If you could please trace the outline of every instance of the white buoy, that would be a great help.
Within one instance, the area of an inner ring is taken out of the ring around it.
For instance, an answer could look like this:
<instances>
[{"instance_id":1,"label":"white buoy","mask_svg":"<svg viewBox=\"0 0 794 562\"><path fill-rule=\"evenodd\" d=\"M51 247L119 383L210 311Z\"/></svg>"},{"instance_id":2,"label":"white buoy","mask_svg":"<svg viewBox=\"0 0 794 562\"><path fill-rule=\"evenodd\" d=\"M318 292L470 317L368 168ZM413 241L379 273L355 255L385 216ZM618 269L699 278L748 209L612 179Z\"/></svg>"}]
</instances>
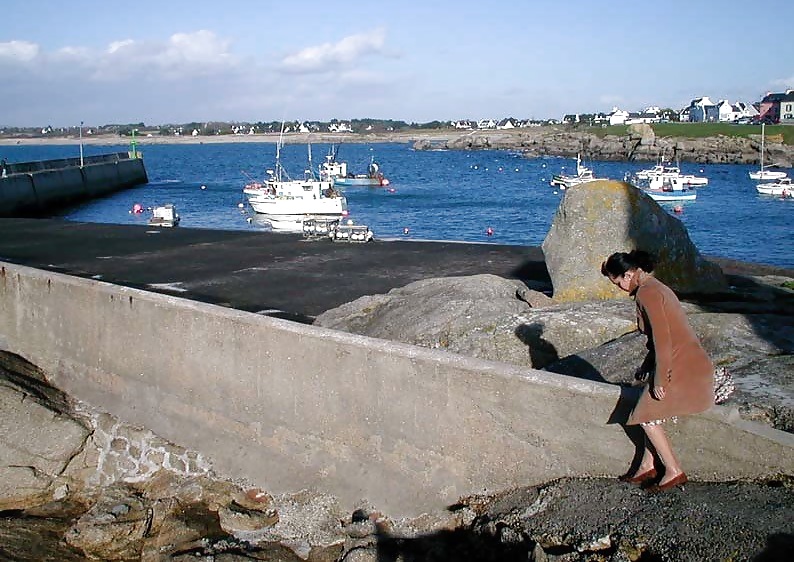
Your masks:
<instances>
[{"instance_id":1,"label":"white buoy","mask_svg":"<svg viewBox=\"0 0 794 562\"><path fill-rule=\"evenodd\" d=\"M203 190L207 189L206 188L206 185L201 185L200 189Z\"/></svg>"},{"instance_id":2,"label":"white buoy","mask_svg":"<svg viewBox=\"0 0 794 562\"><path fill-rule=\"evenodd\" d=\"M238 203L238 208L243 209L244 207L244 203L240 202L242 203Z\"/></svg>"}]
</instances>

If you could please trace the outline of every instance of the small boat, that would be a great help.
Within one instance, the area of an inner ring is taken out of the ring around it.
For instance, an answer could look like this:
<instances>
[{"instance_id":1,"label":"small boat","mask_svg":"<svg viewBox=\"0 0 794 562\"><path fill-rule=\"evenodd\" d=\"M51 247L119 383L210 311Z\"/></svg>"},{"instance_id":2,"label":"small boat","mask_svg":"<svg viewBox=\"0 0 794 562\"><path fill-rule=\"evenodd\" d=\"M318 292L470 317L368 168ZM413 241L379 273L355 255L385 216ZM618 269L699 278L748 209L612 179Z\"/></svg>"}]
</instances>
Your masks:
<instances>
[{"instance_id":1,"label":"small boat","mask_svg":"<svg viewBox=\"0 0 794 562\"><path fill-rule=\"evenodd\" d=\"M380 171L379 166L373 159L370 163L366 174L356 174L348 173L344 175L340 175L333 178L334 185L343 186L368 186L373 187L388 186L390 182Z\"/></svg>"},{"instance_id":2,"label":"small boat","mask_svg":"<svg viewBox=\"0 0 794 562\"><path fill-rule=\"evenodd\" d=\"M697 192L686 185L676 178L666 177L658 177L650 180L649 185L640 189L656 201L676 201L695 200L697 196Z\"/></svg>"},{"instance_id":3,"label":"small boat","mask_svg":"<svg viewBox=\"0 0 794 562\"><path fill-rule=\"evenodd\" d=\"M174 227L178 225L180 221L180 217L173 204L165 204L167 205L157 206L152 209L152 216L148 222L148 226L161 227Z\"/></svg>"},{"instance_id":4,"label":"small boat","mask_svg":"<svg viewBox=\"0 0 794 562\"><path fill-rule=\"evenodd\" d=\"M768 180L769 181L782 180L788 176L785 172L765 169L771 166L764 166L765 127L765 123L761 122L761 128L760 167L759 171L751 172L749 174L750 179L760 181Z\"/></svg>"},{"instance_id":5,"label":"small boat","mask_svg":"<svg viewBox=\"0 0 794 562\"><path fill-rule=\"evenodd\" d=\"M549 183L553 187L558 187L561 189L565 189L584 183L598 180L590 169L582 165L580 155L577 153L576 164L576 175L574 176L565 175L565 174L554 175Z\"/></svg>"},{"instance_id":6,"label":"small boat","mask_svg":"<svg viewBox=\"0 0 794 562\"><path fill-rule=\"evenodd\" d=\"M756 189L759 194L784 197L794 197L794 185L791 178L785 177L774 182L756 184Z\"/></svg>"}]
</instances>

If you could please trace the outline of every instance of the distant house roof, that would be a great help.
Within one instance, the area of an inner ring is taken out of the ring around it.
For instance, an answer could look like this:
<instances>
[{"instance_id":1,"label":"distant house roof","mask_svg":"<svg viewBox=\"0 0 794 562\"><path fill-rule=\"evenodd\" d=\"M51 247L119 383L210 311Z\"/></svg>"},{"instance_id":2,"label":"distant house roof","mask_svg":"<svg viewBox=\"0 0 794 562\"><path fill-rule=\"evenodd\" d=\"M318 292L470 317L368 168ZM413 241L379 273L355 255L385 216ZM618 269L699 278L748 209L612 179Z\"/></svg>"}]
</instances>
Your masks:
<instances>
[{"instance_id":1,"label":"distant house roof","mask_svg":"<svg viewBox=\"0 0 794 562\"><path fill-rule=\"evenodd\" d=\"M788 91L784 93L769 93L762 99L761 103L778 103L784 100L784 98L788 95Z\"/></svg>"},{"instance_id":2,"label":"distant house roof","mask_svg":"<svg viewBox=\"0 0 794 562\"><path fill-rule=\"evenodd\" d=\"M691 103L690 102L690 107L699 106L711 106L716 105L706 96L693 99Z\"/></svg>"},{"instance_id":3,"label":"distant house roof","mask_svg":"<svg viewBox=\"0 0 794 562\"><path fill-rule=\"evenodd\" d=\"M783 101L788 102L794 101L794 90L789 90L785 95L780 101L783 102Z\"/></svg>"}]
</instances>

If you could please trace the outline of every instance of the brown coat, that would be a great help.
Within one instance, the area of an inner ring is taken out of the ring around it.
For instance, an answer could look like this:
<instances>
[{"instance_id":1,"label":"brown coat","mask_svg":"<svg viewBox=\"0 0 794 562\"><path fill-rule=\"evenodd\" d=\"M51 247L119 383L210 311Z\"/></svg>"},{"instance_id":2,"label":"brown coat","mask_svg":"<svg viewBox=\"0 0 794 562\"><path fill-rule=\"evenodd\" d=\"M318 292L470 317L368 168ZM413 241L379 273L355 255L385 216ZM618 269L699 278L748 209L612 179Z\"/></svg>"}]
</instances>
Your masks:
<instances>
[{"instance_id":1,"label":"brown coat","mask_svg":"<svg viewBox=\"0 0 794 562\"><path fill-rule=\"evenodd\" d=\"M637 308L639 330L648 336L649 360L655 367L649 380L631 414L627 423L631 425L670 417L697 413L707 410L714 402L713 375L714 367L690 325L680 302L672 290L661 282L642 271L638 271L629 288L634 294ZM649 391L654 383L665 388L665 397L661 400L655 399Z\"/></svg>"}]
</instances>

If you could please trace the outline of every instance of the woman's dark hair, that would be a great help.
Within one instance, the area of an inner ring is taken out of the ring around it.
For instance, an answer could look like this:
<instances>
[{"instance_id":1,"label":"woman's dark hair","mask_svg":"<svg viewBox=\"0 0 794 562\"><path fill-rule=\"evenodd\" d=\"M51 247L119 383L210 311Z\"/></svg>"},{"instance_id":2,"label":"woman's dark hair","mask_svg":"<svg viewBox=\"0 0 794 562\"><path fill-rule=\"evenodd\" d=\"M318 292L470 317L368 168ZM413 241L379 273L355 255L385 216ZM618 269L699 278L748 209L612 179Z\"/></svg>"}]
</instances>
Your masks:
<instances>
[{"instance_id":1,"label":"woman's dark hair","mask_svg":"<svg viewBox=\"0 0 794 562\"><path fill-rule=\"evenodd\" d=\"M620 277L630 270L639 268L648 273L653 272L655 260L652 255L647 252L640 250L633 250L630 252L617 252L611 255L601 266L601 273L606 276L614 278Z\"/></svg>"}]
</instances>

